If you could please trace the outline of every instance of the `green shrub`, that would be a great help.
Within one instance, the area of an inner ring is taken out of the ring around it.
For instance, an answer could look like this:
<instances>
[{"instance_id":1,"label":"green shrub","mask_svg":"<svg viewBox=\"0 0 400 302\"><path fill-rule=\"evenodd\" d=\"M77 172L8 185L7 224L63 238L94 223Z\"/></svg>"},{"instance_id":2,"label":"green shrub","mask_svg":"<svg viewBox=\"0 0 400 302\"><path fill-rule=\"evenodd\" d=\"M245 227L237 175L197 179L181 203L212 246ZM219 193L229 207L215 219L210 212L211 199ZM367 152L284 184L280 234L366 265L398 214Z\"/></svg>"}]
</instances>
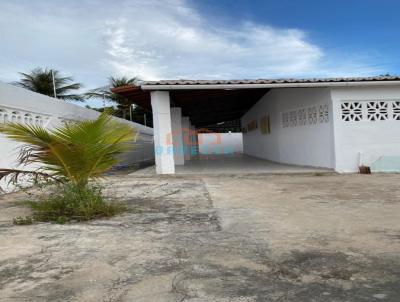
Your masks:
<instances>
[{"instance_id":1,"label":"green shrub","mask_svg":"<svg viewBox=\"0 0 400 302\"><path fill-rule=\"evenodd\" d=\"M70 221L87 221L95 218L110 217L122 212L125 210L125 206L119 203L106 201L102 194L102 188L96 184L89 184L82 186L70 183L56 185L48 190L48 192L40 196L35 200L28 202L33 212L33 217L35 221L64 223Z\"/></svg>"}]
</instances>

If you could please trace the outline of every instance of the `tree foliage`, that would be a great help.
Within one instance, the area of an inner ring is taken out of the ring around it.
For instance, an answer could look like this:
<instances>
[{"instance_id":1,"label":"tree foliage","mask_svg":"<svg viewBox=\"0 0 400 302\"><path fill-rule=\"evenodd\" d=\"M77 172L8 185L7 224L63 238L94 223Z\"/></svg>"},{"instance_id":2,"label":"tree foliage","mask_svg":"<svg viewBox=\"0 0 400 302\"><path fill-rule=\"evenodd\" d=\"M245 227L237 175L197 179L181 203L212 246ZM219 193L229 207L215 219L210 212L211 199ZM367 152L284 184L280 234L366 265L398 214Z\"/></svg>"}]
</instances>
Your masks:
<instances>
[{"instance_id":1,"label":"tree foliage","mask_svg":"<svg viewBox=\"0 0 400 302\"><path fill-rule=\"evenodd\" d=\"M123 77L110 77L108 80L109 82L107 86L102 87L91 90L89 92L85 93L85 97L89 99L92 98L96 98L103 99L103 98L116 104L118 109L122 112L122 118L126 119L128 113L132 104L131 101L119 95L112 92L111 91L112 88L120 87L130 85L136 85L141 80L136 77L131 78Z\"/></svg>"},{"instance_id":2,"label":"tree foliage","mask_svg":"<svg viewBox=\"0 0 400 302\"><path fill-rule=\"evenodd\" d=\"M70 92L78 90L83 86L79 83L72 83L74 78L70 77L62 77L59 71L46 68L45 69L39 68L35 68L29 73L20 73L22 77L19 81L13 83L16 85L29 90L52 97L54 97L53 77L52 72L54 75L54 81L56 90L57 98L65 100L69 100L82 101L84 100L82 96L78 94L76 94Z\"/></svg>"}]
</instances>

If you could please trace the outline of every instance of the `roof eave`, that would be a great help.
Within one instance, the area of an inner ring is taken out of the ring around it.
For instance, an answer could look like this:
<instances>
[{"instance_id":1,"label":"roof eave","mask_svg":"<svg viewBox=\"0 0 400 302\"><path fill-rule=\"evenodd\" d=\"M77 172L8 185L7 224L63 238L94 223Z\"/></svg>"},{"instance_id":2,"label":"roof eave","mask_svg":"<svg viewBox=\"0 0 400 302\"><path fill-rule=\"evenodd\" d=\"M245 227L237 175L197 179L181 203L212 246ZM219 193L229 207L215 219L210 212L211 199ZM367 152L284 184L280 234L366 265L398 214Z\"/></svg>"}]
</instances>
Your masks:
<instances>
[{"instance_id":1,"label":"roof eave","mask_svg":"<svg viewBox=\"0 0 400 302\"><path fill-rule=\"evenodd\" d=\"M124 86L114 87L110 89L112 91L110 92L116 93L116 94L125 92L140 91L141 89L141 87L140 86L130 85L126 85Z\"/></svg>"},{"instance_id":2,"label":"roof eave","mask_svg":"<svg viewBox=\"0 0 400 302\"><path fill-rule=\"evenodd\" d=\"M399 79L394 81L364 81L334 82L294 83L287 83L253 84L173 84L175 85L167 84L143 84L139 87L143 90L153 91L156 90L185 90L214 89L246 89L269 88L295 88L318 87L349 87L372 86L391 86L400 85Z\"/></svg>"}]
</instances>

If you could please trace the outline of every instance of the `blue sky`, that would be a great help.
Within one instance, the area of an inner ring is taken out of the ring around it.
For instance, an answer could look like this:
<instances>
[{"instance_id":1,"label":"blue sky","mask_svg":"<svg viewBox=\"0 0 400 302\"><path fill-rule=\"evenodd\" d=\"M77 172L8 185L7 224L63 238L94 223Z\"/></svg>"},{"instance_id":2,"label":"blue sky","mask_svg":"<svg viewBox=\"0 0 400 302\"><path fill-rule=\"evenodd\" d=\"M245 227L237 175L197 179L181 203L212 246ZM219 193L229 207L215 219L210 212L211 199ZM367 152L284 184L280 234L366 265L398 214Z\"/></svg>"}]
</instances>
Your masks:
<instances>
[{"instance_id":1,"label":"blue sky","mask_svg":"<svg viewBox=\"0 0 400 302\"><path fill-rule=\"evenodd\" d=\"M353 56L362 58L371 66L375 66L383 72L399 74L400 64L399 45L400 47L399 22L400 1L391 0L376 1L370 0L351 0L319 1L311 0L295 1L291 0L269 1L256 0L252 1L241 0L231 1L224 0L218 1L205 0L201 1L193 1L198 9L204 13L217 18L222 15L225 21L234 25L239 20L250 20L255 23L259 23L281 28L297 28L306 32L308 40L324 48L328 56L339 57Z\"/></svg>"},{"instance_id":2,"label":"blue sky","mask_svg":"<svg viewBox=\"0 0 400 302\"><path fill-rule=\"evenodd\" d=\"M223 15L227 22L234 24L238 20L250 20L254 22L284 28L296 28L306 31L312 41L328 48L364 52L372 51L379 52L384 56L386 54L395 55L396 51L395 47L399 45L399 18L400 2L392 0L375 1L377 0L358 0L312 1L308 0L298 1L289 0L271 1L262 1L258 0L252 1L239 0L235 1L216 1L205 0L192 2L204 13L217 17Z\"/></svg>"},{"instance_id":3,"label":"blue sky","mask_svg":"<svg viewBox=\"0 0 400 302\"><path fill-rule=\"evenodd\" d=\"M79 0L18 0L12 1L0 0L0 34L2 38L0 46L0 80L7 82L18 79L18 71L28 71L37 66L55 68L83 83L86 89L103 86L110 75L138 76L144 79L199 78L222 78L226 79L253 78L360 76L386 74L400 74L399 37L399 2L390 0L373 1L369 0L302 1L288 0L273 1L181 0L119 0L113 1Z\"/></svg>"}]
</instances>

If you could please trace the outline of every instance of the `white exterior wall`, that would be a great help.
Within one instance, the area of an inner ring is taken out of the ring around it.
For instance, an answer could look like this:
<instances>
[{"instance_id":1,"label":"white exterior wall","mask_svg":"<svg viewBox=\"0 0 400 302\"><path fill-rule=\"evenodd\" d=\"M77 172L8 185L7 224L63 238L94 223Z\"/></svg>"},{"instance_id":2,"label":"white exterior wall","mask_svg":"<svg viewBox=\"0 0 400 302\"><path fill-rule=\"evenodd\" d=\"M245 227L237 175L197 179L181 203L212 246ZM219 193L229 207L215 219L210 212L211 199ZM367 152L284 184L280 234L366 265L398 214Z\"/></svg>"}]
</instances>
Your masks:
<instances>
[{"instance_id":1,"label":"white exterior wall","mask_svg":"<svg viewBox=\"0 0 400 302\"><path fill-rule=\"evenodd\" d=\"M272 89L257 102L242 118L242 127L247 126L252 120L257 120L258 128L243 135L243 139L244 153L249 155L282 163L319 167L334 168L334 156L333 129L330 90L327 88L284 88L280 89ZM282 114L285 113L295 112L297 121L298 111L305 109L307 119L305 125L300 125L299 121L295 125L288 125L284 126L282 119ZM269 115L271 133L267 135L262 135L260 127L260 119L265 115ZM319 113L320 108L328 111L327 121L320 121ZM310 108L316 112L316 122L309 120L308 116Z\"/></svg>"},{"instance_id":2,"label":"white exterior wall","mask_svg":"<svg viewBox=\"0 0 400 302\"><path fill-rule=\"evenodd\" d=\"M393 119L393 102L400 101L400 86L389 86L383 87L375 86L365 87L332 88L331 93L333 102L334 122L334 127L336 162L335 170L339 172L354 172L358 171L359 152L362 152L363 164L369 166L378 159L383 156L395 156L400 157L400 120ZM384 101L388 103L388 120L368 121L367 103L372 101ZM361 102L363 119L360 121L343 121L341 105L344 102Z\"/></svg>"},{"instance_id":3,"label":"white exterior wall","mask_svg":"<svg viewBox=\"0 0 400 302\"><path fill-rule=\"evenodd\" d=\"M95 119L99 114L99 112L49 97L7 84L0 82L0 124L6 122L15 121L30 124L39 123L50 129L60 125L65 121L75 121L87 119ZM132 125L138 132L136 144L132 142L132 151L125 154L122 157L121 165L127 165L147 161L151 161L154 159L153 140L153 129L138 124L117 118L118 121ZM0 168L14 168L17 158L17 150L18 144L0 134Z\"/></svg>"},{"instance_id":4,"label":"white exterior wall","mask_svg":"<svg viewBox=\"0 0 400 302\"><path fill-rule=\"evenodd\" d=\"M199 149L199 154L220 154L225 152L234 153L243 153L243 137L242 133L198 133Z\"/></svg>"}]
</instances>

